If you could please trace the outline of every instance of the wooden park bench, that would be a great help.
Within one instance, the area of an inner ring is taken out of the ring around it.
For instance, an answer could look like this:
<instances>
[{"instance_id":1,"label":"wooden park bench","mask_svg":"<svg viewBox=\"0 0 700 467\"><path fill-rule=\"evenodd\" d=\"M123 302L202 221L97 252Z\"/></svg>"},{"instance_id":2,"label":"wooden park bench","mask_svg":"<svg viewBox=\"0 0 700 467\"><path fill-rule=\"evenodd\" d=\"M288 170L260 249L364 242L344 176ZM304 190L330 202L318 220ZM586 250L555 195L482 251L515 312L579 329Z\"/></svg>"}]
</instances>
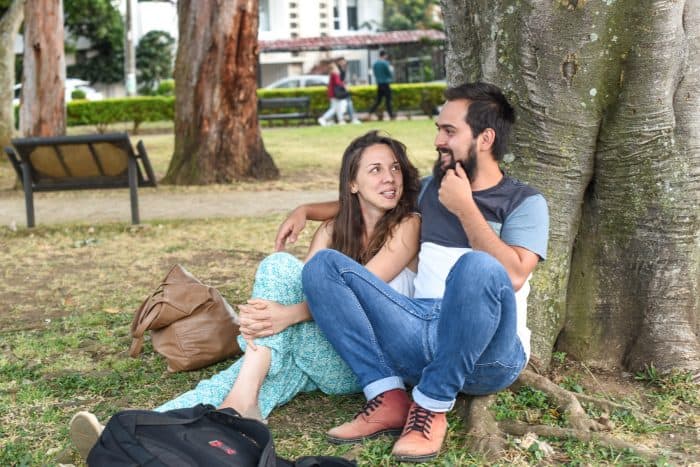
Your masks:
<instances>
[{"instance_id":1,"label":"wooden park bench","mask_svg":"<svg viewBox=\"0 0 700 467\"><path fill-rule=\"evenodd\" d=\"M48 137L35 137L12 139L12 147L4 148L24 188L28 227L35 227L33 193L38 192L87 189L130 188L132 224L139 224L139 219L137 186L156 186L156 180L143 143L139 141L135 152L126 133Z\"/></svg>"},{"instance_id":2,"label":"wooden park bench","mask_svg":"<svg viewBox=\"0 0 700 467\"><path fill-rule=\"evenodd\" d=\"M292 120L298 120L302 121L313 118L310 112L310 99L307 95L300 97L288 97L258 98L258 120L283 120L287 121Z\"/></svg>"}]
</instances>

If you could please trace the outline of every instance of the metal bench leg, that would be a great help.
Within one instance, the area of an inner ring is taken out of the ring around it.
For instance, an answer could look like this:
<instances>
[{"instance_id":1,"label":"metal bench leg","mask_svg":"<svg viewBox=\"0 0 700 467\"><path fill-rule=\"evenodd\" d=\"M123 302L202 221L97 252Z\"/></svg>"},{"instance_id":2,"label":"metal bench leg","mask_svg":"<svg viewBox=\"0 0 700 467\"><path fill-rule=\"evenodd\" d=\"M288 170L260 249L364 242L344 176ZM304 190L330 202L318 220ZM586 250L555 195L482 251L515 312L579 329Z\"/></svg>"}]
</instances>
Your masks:
<instances>
[{"instance_id":1,"label":"metal bench leg","mask_svg":"<svg viewBox=\"0 0 700 467\"><path fill-rule=\"evenodd\" d=\"M30 169L24 161L21 165L22 173L22 180L25 196L26 213L27 221L27 227L31 228L35 227L34 205L33 202L33 193L31 177L30 173Z\"/></svg>"},{"instance_id":2,"label":"metal bench leg","mask_svg":"<svg viewBox=\"0 0 700 467\"><path fill-rule=\"evenodd\" d=\"M132 157L128 157L128 174L130 194L132 224L136 225L140 223L139 215L137 185L138 185L136 160Z\"/></svg>"}]
</instances>

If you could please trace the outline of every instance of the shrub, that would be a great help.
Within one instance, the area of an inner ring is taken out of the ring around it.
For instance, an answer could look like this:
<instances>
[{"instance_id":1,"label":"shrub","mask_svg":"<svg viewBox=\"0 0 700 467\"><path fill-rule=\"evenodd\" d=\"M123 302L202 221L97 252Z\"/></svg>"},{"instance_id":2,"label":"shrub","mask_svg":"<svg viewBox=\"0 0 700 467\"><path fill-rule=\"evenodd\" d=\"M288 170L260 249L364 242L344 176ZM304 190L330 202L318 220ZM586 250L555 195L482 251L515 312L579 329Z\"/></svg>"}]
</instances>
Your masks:
<instances>
[{"instance_id":1,"label":"shrub","mask_svg":"<svg viewBox=\"0 0 700 467\"><path fill-rule=\"evenodd\" d=\"M121 122L133 122L133 131L137 134L139 125L146 121L161 121L174 120L174 97L131 97L130 98L108 99L97 101L80 101L67 103L67 126L82 125L96 125L99 132L104 132L110 124Z\"/></svg>"},{"instance_id":2,"label":"shrub","mask_svg":"<svg viewBox=\"0 0 700 467\"><path fill-rule=\"evenodd\" d=\"M160 82L155 92L156 95L161 96L173 96L175 88L175 83L173 79L168 79Z\"/></svg>"},{"instance_id":3,"label":"shrub","mask_svg":"<svg viewBox=\"0 0 700 467\"><path fill-rule=\"evenodd\" d=\"M79 89L74 89L71 93L71 100L82 100L86 99L86 94L83 90Z\"/></svg>"},{"instance_id":4,"label":"shrub","mask_svg":"<svg viewBox=\"0 0 700 467\"><path fill-rule=\"evenodd\" d=\"M444 92L446 85L442 83L414 83L410 84L392 84L393 98L393 105L395 112L405 113L410 117L411 113L418 111L422 114L430 116L434 114L436 108L444 102ZM258 97L286 97L309 96L310 100L311 113L318 116L325 112L329 105L325 86L302 88L258 89ZM352 97L355 110L359 112L367 112L375 101L376 93L376 85L371 85L347 86Z\"/></svg>"},{"instance_id":5,"label":"shrub","mask_svg":"<svg viewBox=\"0 0 700 467\"><path fill-rule=\"evenodd\" d=\"M76 101L67 103L67 126L96 125L99 132L104 132L109 125L119 122L133 122L133 131L137 132L140 124L147 121L166 121L174 119L174 97L168 94L174 90L174 80L166 80L161 83L157 92L159 96L144 96L93 101ZM444 100L443 94L446 84L435 83L392 84L395 111L409 115L418 112L429 116L434 114L435 110ZM310 108L313 115L318 116L324 113L329 105L325 87L310 87L306 88L260 89L257 92L259 98L305 96L310 97ZM377 88L373 85L348 86L351 93L355 109L359 112L366 112L374 102Z\"/></svg>"}]
</instances>

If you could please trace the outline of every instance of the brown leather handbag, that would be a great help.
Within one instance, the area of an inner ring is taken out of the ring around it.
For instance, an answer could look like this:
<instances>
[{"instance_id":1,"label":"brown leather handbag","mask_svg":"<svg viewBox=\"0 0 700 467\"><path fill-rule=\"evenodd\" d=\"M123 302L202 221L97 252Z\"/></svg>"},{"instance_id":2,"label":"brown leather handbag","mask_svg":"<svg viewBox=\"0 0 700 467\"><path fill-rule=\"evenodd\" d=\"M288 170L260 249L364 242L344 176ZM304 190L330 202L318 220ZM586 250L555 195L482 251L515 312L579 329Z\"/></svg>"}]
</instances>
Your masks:
<instances>
[{"instance_id":1,"label":"brown leather handbag","mask_svg":"<svg viewBox=\"0 0 700 467\"><path fill-rule=\"evenodd\" d=\"M135 314L131 327L132 342L129 353L132 357L138 356L142 350L144 333L150 329L153 349L167 359L168 371L174 372L199 369L241 353L235 337L239 334L238 318L235 312L216 289L203 284L184 268L177 263L170 270L158 288L143 303Z\"/></svg>"}]
</instances>

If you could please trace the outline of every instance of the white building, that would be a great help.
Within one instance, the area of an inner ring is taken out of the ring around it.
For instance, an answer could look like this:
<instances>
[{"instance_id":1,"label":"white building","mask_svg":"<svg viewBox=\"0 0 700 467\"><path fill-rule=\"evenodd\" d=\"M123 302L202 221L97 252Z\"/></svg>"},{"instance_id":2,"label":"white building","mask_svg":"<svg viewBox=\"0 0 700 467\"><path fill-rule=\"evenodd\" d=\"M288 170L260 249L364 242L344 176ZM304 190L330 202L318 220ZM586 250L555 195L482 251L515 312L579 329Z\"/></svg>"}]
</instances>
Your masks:
<instances>
[{"instance_id":1,"label":"white building","mask_svg":"<svg viewBox=\"0 0 700 467\"><path fill-rule=\"evenodd\" d=\"M292 39L310 37L343 36L372 33L381 27L383 15L383 0L259 0L259 40ZM348 60L348 82L366 82L369 67L367 50L349 50L267 53L260 53L260 84L263 86L285 76L309 73L313 67L328 58L343 56ZM177 7L175 2L139 2L132 0L134 45L150 30L164 30L177 39L178 35ZM114 97L126 94L122 84L107 86L95 82L95 86L107 96ZM15 52L21 54L23 49L22 36L17 36L15 43ZM86 48L90 45L82 38L78 40L77 49ZM126 12L126 0L121 0L118 7L123 16ZM66 65L74 64L74 56L66 55Z\"/></svg>"},{"instance_id":2,"label":"white building","mask_svg":"<svg viewBox=\"0 0 700 467\"><path fill-rule=\"evenodd\" d=\"M372 33L381 27L383 15L383 0L259 0L259 40L295 39L330 36L343 36ZM368 55L366 50L353 49L349 50L260 53L261 86L290 75L311 73L313 67L325 59L342 56L348 61L348 82L366 82L368 73Z\"/></svg>"},{"instance_id":3,"label":"white building","mask_svg":"<svg viewBox=\"0 0 700 467\"><path fill-rule=\"evenodd\" d=\"M292 39L309 37L342 36L357 34L367 34L375 31L382 25L383 11L383 0L259 0L259 40ZM354 49L345 51L341 50L330 52L310 52L260 53L260 85L263 86L285 76L310 73L313 67L325 59L342 56L348 60L348 80L367 81L368 65L367 51ZM152 30L164 30L177 39L177 9L175 3L163 2L134 2L134 23L135 43L148 32ZM122 13L125 13L125 0L122 0Z\"/></svg>"}]
</instances>

